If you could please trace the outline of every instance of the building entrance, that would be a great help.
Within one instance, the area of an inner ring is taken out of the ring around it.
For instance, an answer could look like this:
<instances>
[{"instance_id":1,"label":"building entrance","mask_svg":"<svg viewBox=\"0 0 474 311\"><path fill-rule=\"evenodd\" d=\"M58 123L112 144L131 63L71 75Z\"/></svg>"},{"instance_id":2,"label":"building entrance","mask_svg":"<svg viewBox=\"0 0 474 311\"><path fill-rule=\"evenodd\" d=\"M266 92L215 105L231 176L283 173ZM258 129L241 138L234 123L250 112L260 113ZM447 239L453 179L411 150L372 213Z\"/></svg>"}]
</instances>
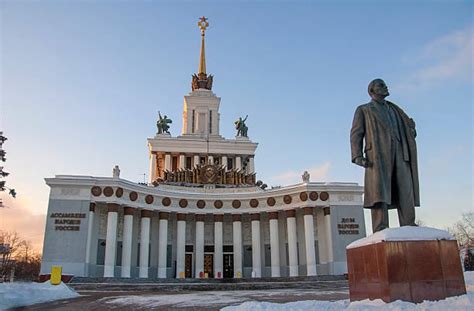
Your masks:
<instances>
[{"instance_id":1,"label":"building entrance","mask_svg":"<svg viewBox=\"0 0 474 311\"><path fill-rule=\"evenodd\" d=\"M204 257L204 273L207 273L209 278L212 278L213 276L213 254L205 254Z\"/></svg>"},{"instance_id":2,"label":"building entrance","mask_svg":"<svg viewBox=\"0 0 474 311\"><path fill-rule=\"evenodd\" d=\"M192 254L186 254L185 257L185 278L192 278Z\"/></svg>"},{"instance_id":3,"label":"building entrance","mask_svg":"<svg viewBox=\"0 0 474 311\"><path fill-rule=\"evenodd\" d=\"M223 275L224 278L232 278L234 277L233 260L233 254L224 254L223 261L224 270Z\"/></svg>"}]
</instances>

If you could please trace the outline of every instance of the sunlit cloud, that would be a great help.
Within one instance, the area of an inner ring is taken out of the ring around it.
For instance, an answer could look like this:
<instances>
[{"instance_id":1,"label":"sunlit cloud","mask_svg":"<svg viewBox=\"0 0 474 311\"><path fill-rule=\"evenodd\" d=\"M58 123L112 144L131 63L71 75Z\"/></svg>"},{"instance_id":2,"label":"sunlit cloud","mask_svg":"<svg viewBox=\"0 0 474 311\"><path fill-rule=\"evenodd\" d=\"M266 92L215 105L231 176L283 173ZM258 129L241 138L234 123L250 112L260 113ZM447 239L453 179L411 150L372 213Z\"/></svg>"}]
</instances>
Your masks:
<instances>
[{"instance_id":1,"label":"sunlit cloud","mask_svg":"<svg viewBox=\"0 0 474 311\"><path fill-rule=\"evenodd\" d=\"M25 240L29 241L34 251L41 253L43 244L45 225L46 215L42 214L35 214L26 206L31 206L30 203L20 197L13 199L7 196L3 196L2 200L5 207L0 208L0 229L6 231L15 231Z\"/></svg>"},{"instance_id":2,"label":"sunlit cloud","mask_svg":"<svg viewBox=\"0 0 474 311\"><path fill-rule=\"evenodd\" d=\"M301 172L292 170L288 171L276 176L269 178L269 185L279 185L283 186L292 184L301 183L302 181L302 176L305 170L310 174L310 181L314 182L327 181L329 171L331 166L331 162L325 162L324 164L306 169L303 169Z\"/></svg>"},{"instance_id":3,"label":"sunlit cloud","mask_svg":"<svg viewBox=\"0 0 474 311\"><path fill-rule=\"evenodd\" d=\"M467 28L453 32L438 38L430 42L422 48L418 54L409 58L420 65L418 69L401 82L396 85L395 88L402 89L411 89L419 87L431 87L436 86L440 83L449 79L454 79L466 81L472 80L473 58L473 46L474 38L473 25L469 25Z\"/></svg>"}]
</instances>

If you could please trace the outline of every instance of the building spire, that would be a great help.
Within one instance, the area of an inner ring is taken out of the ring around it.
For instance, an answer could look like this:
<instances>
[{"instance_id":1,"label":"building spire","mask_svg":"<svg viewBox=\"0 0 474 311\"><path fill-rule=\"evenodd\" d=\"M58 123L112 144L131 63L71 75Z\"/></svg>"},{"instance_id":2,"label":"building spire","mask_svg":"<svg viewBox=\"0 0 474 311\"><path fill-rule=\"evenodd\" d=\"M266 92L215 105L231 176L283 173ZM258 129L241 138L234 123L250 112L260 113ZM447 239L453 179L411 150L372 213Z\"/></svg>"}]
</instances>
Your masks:
<instances>
[{"instance_id":1,"label":"building spire","mask_svg":"<svg viewBox=\"0 0 474 311\"><path fill-rule=\"evenodd\" d=\"M213 76L211 75L208 76L206 72L205 48L205 32L209 24L208 19L203 16L198 20L198 25L201 31L201 42L200 59L199 64L198 73L192 76L192 90L194 91L198 89L204 89L211 90L212 88Z\"/></svg>"},{"instance_id":2,"label":"building spire","mask_svg":"<svg viewBox=\"0 0 474 311\"><path fill-rule=\"evenodd\" d=\"M202 16L199 21L198 25L201 31L201 41L200 60L198 72L198 75L205 74L206 74L206 70L205 51L205 33L206 29L209 25L208 20L206 17Z\"/></svg>"}]
</instances>

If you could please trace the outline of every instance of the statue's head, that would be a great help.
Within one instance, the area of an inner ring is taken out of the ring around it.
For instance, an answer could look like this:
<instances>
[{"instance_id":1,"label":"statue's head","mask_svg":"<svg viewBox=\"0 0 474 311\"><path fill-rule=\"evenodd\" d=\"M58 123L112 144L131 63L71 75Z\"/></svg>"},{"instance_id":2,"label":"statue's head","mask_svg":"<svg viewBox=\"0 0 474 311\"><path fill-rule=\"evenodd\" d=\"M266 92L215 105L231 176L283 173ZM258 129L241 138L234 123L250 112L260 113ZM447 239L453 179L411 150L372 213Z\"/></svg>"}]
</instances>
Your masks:
<instances>
[{"instance_id":1,"label":"statue's head","mask_svg":"<svg viewBox=\"0 0 474 311\"><path fill-rule=\"evenodd\" d=\"M368 88L368 92L372 99L373 98L379 98L383 99L388 96L390 95L388 91L388 87L382 79L374 79L369 83Z\"/></svg>"}]
</instances>

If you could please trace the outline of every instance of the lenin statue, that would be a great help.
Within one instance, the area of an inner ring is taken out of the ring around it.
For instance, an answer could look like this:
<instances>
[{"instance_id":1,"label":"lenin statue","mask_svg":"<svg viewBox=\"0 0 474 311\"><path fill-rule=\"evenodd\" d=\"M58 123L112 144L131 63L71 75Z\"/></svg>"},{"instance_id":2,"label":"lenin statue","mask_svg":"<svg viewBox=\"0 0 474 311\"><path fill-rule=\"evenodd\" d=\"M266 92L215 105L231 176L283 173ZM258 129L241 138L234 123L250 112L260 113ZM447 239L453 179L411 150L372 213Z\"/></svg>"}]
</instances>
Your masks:
<instances>
[{"instance_id":1,"label":"lenin statue","mask_svg":"<svg viewBox=\"0 0 474 311\"><path fill-rule=\"evenodd\" d=\"M352 162L365 168L365 177L364 208L371 208L373 233L389 227L388 218L388 209L397 208L400 226L415 226L415 214L414 207L420 205L418 176L415 122L399 107L393 103L385 100L389 94L388 89L384 81L380 79L376 79L369 83L368 90L369 94L372 99L369 103L357 107L354 117L350 137Z\"/></svg>"}]
</instances>

